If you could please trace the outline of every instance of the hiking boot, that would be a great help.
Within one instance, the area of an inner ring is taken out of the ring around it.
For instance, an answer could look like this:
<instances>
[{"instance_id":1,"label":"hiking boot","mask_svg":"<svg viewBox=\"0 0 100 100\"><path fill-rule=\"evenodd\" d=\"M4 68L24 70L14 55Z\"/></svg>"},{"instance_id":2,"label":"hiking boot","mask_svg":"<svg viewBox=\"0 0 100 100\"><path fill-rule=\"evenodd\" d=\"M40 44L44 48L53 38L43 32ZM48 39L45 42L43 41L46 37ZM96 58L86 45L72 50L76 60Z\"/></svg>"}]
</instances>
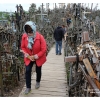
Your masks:
<instances>
[{"instance_id":1,"label":"hiking boot","mask_svg":"<svg viewBox=\"0 0 100 100\"><path fill-rule=\"evenodd\" d=\"M40 86L40 82L36 82L35 88L38 89Z\"/></svg>"},{"instance_id":2,"label":"hiking boot","mask_svg":"<svg viewBox=\"0 0 100 100\"><path fill-rule=\"evenodd\" d=\"M30 93L31 89L32 88L26 88L25 93L26 94Z\"/></svg>"}]
</instances>

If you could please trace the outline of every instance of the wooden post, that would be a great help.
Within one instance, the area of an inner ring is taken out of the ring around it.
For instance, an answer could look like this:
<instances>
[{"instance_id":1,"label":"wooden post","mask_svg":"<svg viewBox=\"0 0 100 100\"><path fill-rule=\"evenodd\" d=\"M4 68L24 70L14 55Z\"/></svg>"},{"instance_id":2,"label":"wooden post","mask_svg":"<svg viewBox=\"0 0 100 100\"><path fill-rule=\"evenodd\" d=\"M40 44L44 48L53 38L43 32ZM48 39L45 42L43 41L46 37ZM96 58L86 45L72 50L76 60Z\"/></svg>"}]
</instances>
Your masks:
<instances>
[{"instance_id":1,"label":"wooden post","mask_svg":"<svg viewBox=\"0 0 100 100\"><path fill-rule=\"evenodd\" d=\"M2 72L2 68L1 55L1 51L0 53L0 81L1 93L0 95L3 96L3 83Z\"/></svg>"},{"instance_id":2,"label":"wooden post","mask_svg":"<svg viewBox=\"0 0 100 100\"><path fill-rule=\"evenodd\" d=\"M99 57L97 53L96 49L93 45L92 49L94 49L95 56L98 58Z\"/></svg>"},{"instance_id":3,"label":"wooden post","mask_svg":"<svg viewBox=\"0 0 100 100\"><path fill-rule=\"evenodd\" d=\"M76 62L77 58L76 60L76 56L67 56L66 58L65 56L64 62ZM82 61L83 60L83 56L81 54L79 57L79 61Z\"/></svg>"},{"instance_id":4,"label":"wooden post","mask_svg":"<svg viewBox=\"0 0 100 100\"><path fill-rule=\"evenodd\" d=\"M92 13L93 2L91 5L91 11Z\"/></svg>"},{"instance_id":5,"label":"wooden post","mask_svg":"<svg viewBox=\"0 0 100 100\"><path fill-rule=\"evenodd\" d=\"M41 22L43 22L43 6L44 6L42 2L41 9Z\"/></svg>"}]
</instances>

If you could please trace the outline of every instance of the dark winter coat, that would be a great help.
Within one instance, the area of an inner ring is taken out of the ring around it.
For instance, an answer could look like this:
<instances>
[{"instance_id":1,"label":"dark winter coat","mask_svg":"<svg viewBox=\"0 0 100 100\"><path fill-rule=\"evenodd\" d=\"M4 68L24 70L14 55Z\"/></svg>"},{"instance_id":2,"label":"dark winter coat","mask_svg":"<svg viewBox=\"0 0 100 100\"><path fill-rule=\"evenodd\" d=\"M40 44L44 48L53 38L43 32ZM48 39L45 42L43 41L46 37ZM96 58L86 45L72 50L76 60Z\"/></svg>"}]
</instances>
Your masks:
<instances>
[{"instance_id":1,"label":"dark winter coat","mask_svg":"<svg viewBox=\"0 0 100 100\"><path fill-rule=\"evenodd\" d=\"M64 38L64 32L63 28L58 26L55 30L54 33L54 39L57 41L62 41L62 38Z\"/></svg>"}]
</instances>

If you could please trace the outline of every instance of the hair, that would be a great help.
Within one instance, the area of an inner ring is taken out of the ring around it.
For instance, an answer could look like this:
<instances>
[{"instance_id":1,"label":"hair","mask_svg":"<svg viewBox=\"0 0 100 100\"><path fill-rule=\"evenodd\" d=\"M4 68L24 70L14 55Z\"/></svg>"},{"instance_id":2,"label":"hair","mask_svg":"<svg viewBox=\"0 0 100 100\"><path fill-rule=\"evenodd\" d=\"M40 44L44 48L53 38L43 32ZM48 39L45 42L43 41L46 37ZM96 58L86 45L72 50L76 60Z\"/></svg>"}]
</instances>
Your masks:
<instances>
[{"instance_id":1,"label":"hair","mask_svg":"<svg viewBox=\"0 0 100 100\"><path fill-rule=\"evenodd\" d=\"M65 25L62 25L62 27L65 27Z\"/></svg>"},{"instance_id":2,"label":"hair","mask_svg":"<svg viewBox=\"0 0 100 100\"><path fill-rule=\"evenodd\" d=\"M33 32L32 28L28 25L25 25L25 29L26 33L33 33Z\"/></svg>"}]
</instances>

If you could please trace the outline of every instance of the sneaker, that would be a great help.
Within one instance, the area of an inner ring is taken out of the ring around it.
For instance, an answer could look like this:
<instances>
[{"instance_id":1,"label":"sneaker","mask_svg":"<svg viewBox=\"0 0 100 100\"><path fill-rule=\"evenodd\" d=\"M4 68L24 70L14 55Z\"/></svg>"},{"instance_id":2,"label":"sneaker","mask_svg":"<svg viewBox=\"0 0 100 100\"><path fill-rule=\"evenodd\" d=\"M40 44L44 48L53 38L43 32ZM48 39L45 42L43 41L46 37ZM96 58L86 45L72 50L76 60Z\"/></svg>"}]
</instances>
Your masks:
<instances>
[{"instance_id":1,"label":"sneaker","mask_svg":"<svg viewBox=\"0 0 100 100\"><path fill-rule=\"evenodd\" d=\"M59 53L59 55L62 55L62 53Z\"/></svg>"},{"instance_id":2,"label":"sneaker","mask_svg":"<svg viewBox=\"0 0 100 100\"><path fill-rule=\"evenodd\" d=\"M38 89L40 86L40 82L36 82L35 88Z\"/></svg>"},{"instance_id":3,"label":"sneaker","mask_svg":"<svg viewBox=\"0 0 100 100\"><path fill-rule=\"evenodd\" d=\"M26 88L25 93L26 94L30 93L31 89L32 88Z\"/></svg>"}]
</instances>

